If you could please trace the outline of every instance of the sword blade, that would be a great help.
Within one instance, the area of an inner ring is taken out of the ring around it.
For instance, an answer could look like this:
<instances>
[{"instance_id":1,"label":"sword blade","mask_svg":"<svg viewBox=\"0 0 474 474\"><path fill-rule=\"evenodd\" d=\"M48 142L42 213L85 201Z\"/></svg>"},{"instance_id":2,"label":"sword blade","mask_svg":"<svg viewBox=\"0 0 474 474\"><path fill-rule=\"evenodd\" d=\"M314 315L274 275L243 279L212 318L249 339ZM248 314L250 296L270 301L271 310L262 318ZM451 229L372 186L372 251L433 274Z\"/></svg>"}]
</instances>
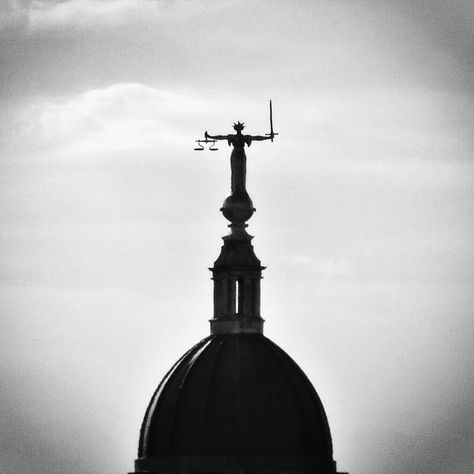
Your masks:
<instances>
[{"instance_id":1,"label":"sword blade","mask_svg":"<svg viewBox=\"0 0 474 474\"><path fill-rule=\"evenodd\" d=\"M271 140L273 143L273 126L272 109L272 102L270 99L270 124L271 134L272 136Z\"/></svg>"}]
</instances>

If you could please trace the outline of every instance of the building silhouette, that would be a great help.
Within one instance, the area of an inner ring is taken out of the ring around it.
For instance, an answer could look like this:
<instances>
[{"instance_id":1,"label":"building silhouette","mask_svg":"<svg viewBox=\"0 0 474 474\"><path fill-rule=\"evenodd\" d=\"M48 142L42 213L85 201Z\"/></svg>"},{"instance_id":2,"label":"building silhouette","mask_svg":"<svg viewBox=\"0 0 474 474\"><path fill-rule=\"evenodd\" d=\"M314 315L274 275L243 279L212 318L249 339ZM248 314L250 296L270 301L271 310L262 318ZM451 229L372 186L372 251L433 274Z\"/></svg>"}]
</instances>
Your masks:
<instances>
[{"instance_id":1,"label":"building silhouette","mask_svg":"<svg viewBox=\"0 0 474 474\"><path fill-rule=\"evenodd\" d=\"M233 148L231 156L232 194L225 200L221 212L230 222L230 234L224 237L220 254L211 269L214 286L214 315L210 322L211 334L199 342L180 358L161 381L148 406L142 424L135 473L172 474L211 473L253 473L336 474L330 431L324 408L312 384L291 357L263 334L263 320L260 314L260 282L264 268L255 253L245 224L255 210L246 189L246 157L244 148L253 142L275 138L273 131L265 137L242 135L243 125L238 123L234 125L237 134L211 136L206 133L206 140L199 141L214 146L217 140L226 140Z\"/></svg>"}]
</instances>

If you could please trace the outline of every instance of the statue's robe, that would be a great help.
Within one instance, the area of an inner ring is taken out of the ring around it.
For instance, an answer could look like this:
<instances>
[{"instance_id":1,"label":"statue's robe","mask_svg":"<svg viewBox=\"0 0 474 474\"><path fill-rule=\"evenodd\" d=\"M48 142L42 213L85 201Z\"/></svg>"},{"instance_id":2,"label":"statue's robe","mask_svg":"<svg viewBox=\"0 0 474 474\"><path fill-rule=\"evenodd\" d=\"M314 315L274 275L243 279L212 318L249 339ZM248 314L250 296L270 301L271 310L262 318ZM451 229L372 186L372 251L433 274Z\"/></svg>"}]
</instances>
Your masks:
<instances>
[{"instance_id":1,"label":"statue's robe","mask_svg":"<svg viewBox=\"0 0 474 474\"><path fill-rule=\"evenodd\" d=\"M233 149L231 155L231 188L232 194L247 194L246 185L246 156L244 147L246 143L250 147L252 140L251 136L247 135L235 135L229 136L228 141L229 145L233 145Z\"/></svg>"}]
</instances>

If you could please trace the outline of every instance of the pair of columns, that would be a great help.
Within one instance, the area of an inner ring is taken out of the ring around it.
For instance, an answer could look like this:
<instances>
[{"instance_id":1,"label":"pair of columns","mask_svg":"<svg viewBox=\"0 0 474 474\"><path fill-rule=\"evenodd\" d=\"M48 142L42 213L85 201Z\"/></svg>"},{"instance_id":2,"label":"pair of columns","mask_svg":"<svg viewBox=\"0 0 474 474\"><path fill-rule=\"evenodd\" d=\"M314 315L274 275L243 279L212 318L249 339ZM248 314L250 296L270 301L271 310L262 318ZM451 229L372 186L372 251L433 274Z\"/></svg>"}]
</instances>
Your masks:
<instances>
[{"instance_id":1,"label":"pair of columns","mask_svg":"<svg viewBox=\"0 0 474 474\"><path fill-rule=\"evenodd\" d=\"M214 319L241 317L248 318L260 318L260 289L261 271L255 271L253 272L236 272L220 274L214 273Z\"/></svg>"}]
</instances>

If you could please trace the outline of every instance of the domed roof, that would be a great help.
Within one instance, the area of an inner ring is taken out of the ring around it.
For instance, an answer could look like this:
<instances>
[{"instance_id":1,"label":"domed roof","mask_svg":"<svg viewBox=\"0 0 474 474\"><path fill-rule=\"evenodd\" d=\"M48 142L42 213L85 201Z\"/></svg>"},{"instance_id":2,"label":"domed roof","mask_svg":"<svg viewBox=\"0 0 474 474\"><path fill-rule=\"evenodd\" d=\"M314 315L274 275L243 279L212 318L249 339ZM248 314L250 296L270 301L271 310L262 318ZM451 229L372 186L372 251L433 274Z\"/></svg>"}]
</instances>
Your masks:
<instances>
[{"instance_id":1,"label":"domed roof","mask_svg":"<svg viewBox=\"0 0 474 474\"><path fill-rule=\"evenodd\" d=\"M176 363L162 381L152 398L142 424L139 447L139 458L240 456L245 457L293 457L318 459L332 465L332 444L327 420L321 401L309 380L295 362L279 347L262 334L233 334L212 335L199 342Z\"/></svg>"}]
</instances>

